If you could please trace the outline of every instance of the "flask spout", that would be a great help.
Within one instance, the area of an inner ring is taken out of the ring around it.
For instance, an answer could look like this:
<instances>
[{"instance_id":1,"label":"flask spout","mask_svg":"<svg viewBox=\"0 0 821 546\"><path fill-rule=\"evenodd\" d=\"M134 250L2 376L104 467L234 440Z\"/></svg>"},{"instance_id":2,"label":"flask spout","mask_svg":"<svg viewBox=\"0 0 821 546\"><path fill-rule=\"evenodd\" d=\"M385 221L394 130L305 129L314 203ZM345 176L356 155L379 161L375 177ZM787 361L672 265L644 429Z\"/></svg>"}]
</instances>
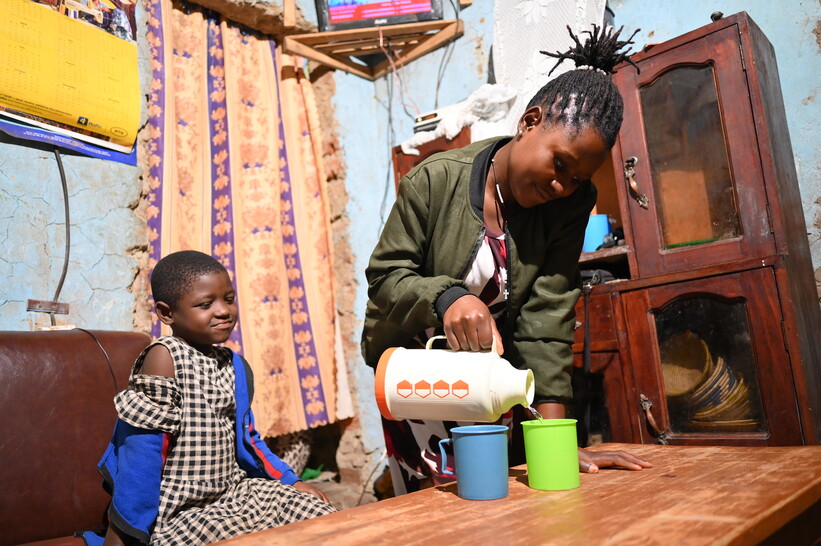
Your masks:
<instances>
[{"instance_id":1,"label":"flask spout","mask_svg":"<svg viewBox=\"0 0 821 546\"><path fill-rule=\"evenodd\" d=\"M528 369L526 370L522 370L526 375L525 398L524 403L519 402L526 407L528 407L532 404L535 397L535 377L532 370Z\"/></svg>"},{"instance_id":2,"label":"flask spout","mask_svg":"<svg viewBox=\"0 0 821 546\"><path fill-rule=\"evenodd\" d=\"M528 408L533 402L535 395L535 380L533 372L529 369L524 370L510 369L502 376L497 378L495 385L498 403L499 412L503 413L509 410L515 405L521 405Z\"/></svg>"}]
</instances>

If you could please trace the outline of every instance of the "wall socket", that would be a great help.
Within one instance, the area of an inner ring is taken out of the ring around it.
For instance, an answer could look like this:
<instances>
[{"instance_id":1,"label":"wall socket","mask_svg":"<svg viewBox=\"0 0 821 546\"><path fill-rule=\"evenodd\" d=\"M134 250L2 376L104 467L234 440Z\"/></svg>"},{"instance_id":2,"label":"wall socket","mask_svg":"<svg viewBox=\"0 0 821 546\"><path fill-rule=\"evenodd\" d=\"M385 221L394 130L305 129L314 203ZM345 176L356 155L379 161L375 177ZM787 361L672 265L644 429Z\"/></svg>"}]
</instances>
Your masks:
<instances>
[{"instance_id":1,"label":"wall socket","mask_svg":"<svg viewBox=\"0 0 821 546\"><path fill-rule=\"evenodd\" d=\"M29 299L27 302L27 311L50 313L55 314L69 314L69 304L59 302Z\"/></svg>"}]
</instances>

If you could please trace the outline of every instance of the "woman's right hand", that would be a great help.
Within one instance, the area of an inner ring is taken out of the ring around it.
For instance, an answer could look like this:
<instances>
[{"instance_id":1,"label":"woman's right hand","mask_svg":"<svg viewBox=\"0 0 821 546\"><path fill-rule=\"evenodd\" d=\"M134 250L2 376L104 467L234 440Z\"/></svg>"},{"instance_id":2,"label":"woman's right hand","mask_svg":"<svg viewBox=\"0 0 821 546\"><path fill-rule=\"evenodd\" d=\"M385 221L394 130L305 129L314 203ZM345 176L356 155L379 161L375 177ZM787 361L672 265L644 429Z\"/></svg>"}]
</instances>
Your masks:
<instances>
[{"instance_id":1,"label":"woman's right hand","mask_svg":"<svg viewBox=\"0 0 821 546\"><path fill-rule=\"evenodd\" d=\"M495 336L496 339L497 351L503 355L502 340L490 311L486 305L477 297L473 295L465 295L454 301L446 311L443 318L444 331L451 348L455 350L478 351L491 348Z\"/></svg>"}]
</instances>

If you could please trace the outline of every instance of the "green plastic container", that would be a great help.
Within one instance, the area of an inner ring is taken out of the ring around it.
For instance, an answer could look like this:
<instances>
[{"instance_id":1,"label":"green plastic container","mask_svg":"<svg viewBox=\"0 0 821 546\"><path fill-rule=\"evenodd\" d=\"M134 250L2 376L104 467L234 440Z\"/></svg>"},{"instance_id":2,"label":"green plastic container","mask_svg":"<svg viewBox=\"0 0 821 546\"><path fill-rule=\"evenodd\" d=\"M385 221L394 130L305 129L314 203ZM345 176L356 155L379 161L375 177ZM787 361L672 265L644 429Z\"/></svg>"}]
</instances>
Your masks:
<instances>
[{"instance_id":1,"label":"green plastic container","mask_svg":"<svg viewBox=\"0 0 821 546\"><path fill-rule=\"evenodd\" d=\"M549 491L559 491L573 489L579 487L579 462L575 419L542 419L522 422L529 486L534 489Z\"/></svg>"}]
</instances>

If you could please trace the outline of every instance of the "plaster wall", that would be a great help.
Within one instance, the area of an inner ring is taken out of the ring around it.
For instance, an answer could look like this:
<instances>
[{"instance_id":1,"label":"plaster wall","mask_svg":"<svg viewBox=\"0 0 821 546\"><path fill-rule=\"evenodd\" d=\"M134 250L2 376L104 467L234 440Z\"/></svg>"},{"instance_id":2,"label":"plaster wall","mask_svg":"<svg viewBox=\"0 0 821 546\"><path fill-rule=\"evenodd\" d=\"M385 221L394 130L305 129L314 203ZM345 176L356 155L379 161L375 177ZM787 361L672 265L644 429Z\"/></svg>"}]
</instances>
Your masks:
<instances>
[{"instance_id":1,"label":"plaster wall","mask_svg":"<svg viewBox=\"0 0 821 546\"><path fill-rule=\"evenodd\" d=\"M61 150L68 191L70 219L70 240L69 265L58 301L69 304L69 315L55 315L57 325L73 325L85 328L129 331L140 327L134 316L135 301L144 293L144 288L135 283L147 243L144 215L139 202L143 184L139 167L96 159ZM51 146L13 138L0 131L0 274L4 280L0 287L0 330L31 330L40 325L47 326L51 323L49 315L27 311L27 299L52 301L60 280L65 254L65 219L63 191L55 155ZM151 74L146 45L143 4L138 3L138 59L142 89L147 89ZM146 120L146 111L143 103L141 120Z\"/></svg>"},{"instance_id":2,"label":"plaster wall","mask_svg":"<svg viewBox=\"0 0 821 546\"><path fill-rule=\"evenodd\" d=\"M821 155L818 150L821 139L821 108L819 94L821 67L821 2L817 0L794 0L774 2L770 0L702 0L655 2L643 0L610 0L609 4L615 15L615 24L624 26L632 32L637 27L642 29L635 39L637 51L647 43L662 42L709 23L711 12L720 11L726 16L745 10L768 38L774 47L801 194L804 214L817 285L821 288Z\"/></svg>"}]
</instances>

